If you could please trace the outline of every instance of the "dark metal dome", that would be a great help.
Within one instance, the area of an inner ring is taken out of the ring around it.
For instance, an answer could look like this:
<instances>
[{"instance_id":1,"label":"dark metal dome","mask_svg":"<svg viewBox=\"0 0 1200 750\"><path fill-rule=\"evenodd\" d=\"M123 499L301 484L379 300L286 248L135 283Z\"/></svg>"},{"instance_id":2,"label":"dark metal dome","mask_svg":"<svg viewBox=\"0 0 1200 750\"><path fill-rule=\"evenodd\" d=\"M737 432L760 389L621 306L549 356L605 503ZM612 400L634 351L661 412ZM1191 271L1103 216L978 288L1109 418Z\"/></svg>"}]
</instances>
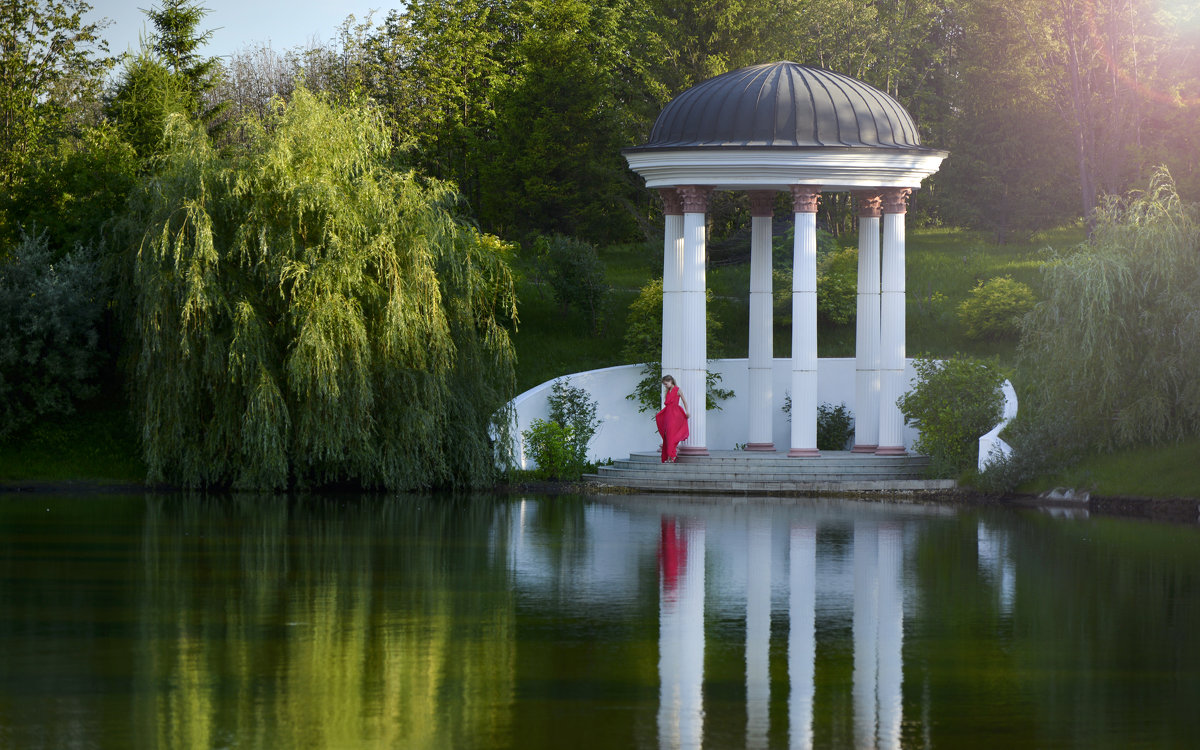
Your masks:
<instances>
[{"instance_id":1,"label":"dark metal dome","mask_svg":"<svg viewBox=\"0 0 1200 750\"><path fill-rule=\"evenodd\" d=\"M648 142L634 150L689 148L763 148L865 147L893 149L922 149L914 120L894 98L860 81L834 72L784 61L747 67L718 76L683 92L665 107L657 119Z\"/></svg>"}]
</instances>

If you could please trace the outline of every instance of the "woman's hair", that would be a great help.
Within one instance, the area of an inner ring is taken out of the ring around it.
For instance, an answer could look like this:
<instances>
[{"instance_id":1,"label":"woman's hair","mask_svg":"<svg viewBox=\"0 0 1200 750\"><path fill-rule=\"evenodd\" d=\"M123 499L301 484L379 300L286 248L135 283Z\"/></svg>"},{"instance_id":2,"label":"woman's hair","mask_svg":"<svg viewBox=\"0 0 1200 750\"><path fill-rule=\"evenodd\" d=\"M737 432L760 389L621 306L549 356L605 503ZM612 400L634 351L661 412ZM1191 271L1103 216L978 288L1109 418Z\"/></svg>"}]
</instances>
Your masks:
<instances>
[{"instance_id":1,"label":"woman's hair","mask_svg":"<svg viewBox=\"0 0 1200 750\"><path fill-rule=\"evenodd\" d=\"M676 385L676 383L674 379L673 376L669 375L664 375L661 382L665 384L669 383L672 387Z\"/></svg>"}]
</instances>

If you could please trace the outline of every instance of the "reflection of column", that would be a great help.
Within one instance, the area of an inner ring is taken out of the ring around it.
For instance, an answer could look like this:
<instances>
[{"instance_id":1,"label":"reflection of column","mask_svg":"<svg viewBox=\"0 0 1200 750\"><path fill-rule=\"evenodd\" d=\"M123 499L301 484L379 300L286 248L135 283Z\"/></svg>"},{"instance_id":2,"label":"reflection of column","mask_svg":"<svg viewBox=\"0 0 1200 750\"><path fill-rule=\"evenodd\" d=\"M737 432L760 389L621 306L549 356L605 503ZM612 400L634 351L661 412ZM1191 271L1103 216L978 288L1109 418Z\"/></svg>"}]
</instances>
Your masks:
<instances>
[{"instance_id":1,"label":"reflection of column","mask_svg":"<svg viewBox=\"0 0 1200 750\"><path fill-rule=\"evenodd\" d=\"M681 297L684 250L682 202L673 187L660 190L664 206L664 256L663 279L662 340L661 368L663 373L679 378L682 366L682 332L681 328L682 308Z\"/></svg>"},{"instance_id":2,"label":"reflection of column","mask_svg":"<svg viewBox=\"0 0 1200 750\"><path fill-rule=\"evenodd\" d=\"M859 225L858 289L856 320L856 367L855 432L853 453L872 453L878 448L879 420L880 263L880 233L881 199L877 193L857 193Z\"/></svg>"},{"instance_id":3,"label":"reflection of column","mask_svg":"<svg viewBox=\"0 0 1200 750\"><path fill-rule=\"evenodd\" d=\"M707 366L706 335L706 251L705 218L708 201L712 188L704 186L681 186L678 190L683 206L684 259L681 290L682 310L682 361L677 381L689 406L689 437L679 448L679 455L709 455L706 447L706 382Z\"/></svg>"},{"instance_id":4,"label":"reflection of column","mask_svg":"<svg viewBox=\"0 0 1200 750\"><path fill-rule=\"evenodd\" d=\"M856 747L874 747L876 743L876 706L878 621L878 527L872 522L860 521L854 525L854 598L853 621L854 656L853 681L854 735Z\"/></svg>"},{"instance_id":5,"label":"reflection of column","mask_svg":"<svg viewBox=\"0 0 1200 750\"><path fill-rule=\"evenodd\" d=\"M911 190L907 188L892 188L883 191L882 201L883 223L880 308L880 402L879 455L906 455L903 440L904 418L896 403L903 394L904 388L906 319L905 314L905 227L906 199Z\"/></svg>"},{"instance_id":6,"label":"reflection of column","mask_svg":"<svg viewBox=\"0 0 1200 750\"><path fill-rule=\"evenodd\" d=\"M820 186L793 185L791 189L794 209L794 243L792 305L792 327L791 434L789 456L797 457L819 456L816 445L817 393L817 362L816 215Z\"/></svg>"},{"instance_id":7,"label":"reflection of column","mask_svg":"<svg viewBox=\"0 0 1200 750\"><path fill-rule=\"evenodd\" d=\"M746 642L745 646L747 710L746 748L766 748L768 744L770 690L769 657L771 601L771 522L769 517L759 515L751 518L748 533L746 604Z\"/></svg>"},{"instance_id":8,"label":"reflection of column","mask_svg":"<svg viewBox=\"0 0 1200 750\"><path fill-rule=\"evenodd\" d=\"M752 219L750 288L749 303L750 310L748 360L749 402L749 424L747 450L774 451L773 434L773 334L772 311L773 304L772 285L772 217L775 191L754 191L749 193Z\"/></svg>"},{"instance_id":9,"label":"reflection of column","mask_svg":"<svg viewBox=\"0 0 1200 750\"><path fill-rule=\"evenodd\" d=\"M680 530L672 519L664 519L661 555L663 563L660 569L660 631L659 654L660 702L658 717L659 744L661 748L700 748L703 732L703 697L702 693L704 650L704 589L705 539L703 526L686 523L686 529ZM674 589L668 582L668 560L673 562L670 571L676 575Z\"/></svg>"},{"instance_id":10,"label":"reflection of column","mask_svg":"<svg viewBox=\"0 0 1200 750\"><path fill-rule=\"evenodd\" d=\"M878 671L878 749L901 748L902 698L903 594L901 573L903 562L902 528L894 526L884 526L879 530L878 563L879 584Z\"/></svg>"},{"instance_id":11,"label":"reflection of column","mask_svg":"<svg viewBox=\"0 0 1200 750\"><path fill-rule=\"evenodd\" d=\"M812 526L793 526L790 536L790 578L788 670L791 693L789 699L789 716L790 748L807 750L813 746L812 720L815 691L815 591L816 529Z\"/></svg>"}]
</instances>

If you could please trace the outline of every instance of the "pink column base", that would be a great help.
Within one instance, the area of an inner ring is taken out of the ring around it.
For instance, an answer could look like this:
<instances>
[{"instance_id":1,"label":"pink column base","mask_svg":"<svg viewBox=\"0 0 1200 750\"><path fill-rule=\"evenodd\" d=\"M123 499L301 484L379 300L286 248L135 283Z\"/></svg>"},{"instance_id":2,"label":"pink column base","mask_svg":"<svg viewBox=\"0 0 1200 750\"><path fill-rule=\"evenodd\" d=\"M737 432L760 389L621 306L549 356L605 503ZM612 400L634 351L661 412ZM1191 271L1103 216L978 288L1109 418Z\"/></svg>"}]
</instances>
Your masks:
<instances>
[{"instance_id":1,"label":"pink column base","mask_svg":"<svg viewBox=\"0 0 1200 750\"><path fill-rule=\"evenodd\" d=\"M710 455L706 448L702 446L680 446L677 451L677 455L682 456L708 456Z\"/></svg>"},{"instance_id":2,"label":"pink column base","mask_svg":"<svg viewBox=\"0 0 1200 750\"><path fill-rule=\"evenodd\" d=\"M909 455L903 446L881 446L875 451L875 455L884 456L902 456Z\"/></svg>"},{"instance_id":3,"label":"pink column base","mask_svg":"<svg viewBox=\"0 0 1200 750\"><path fill-rule=\"evenodd\" d=\"M863 445L855 444L850 452L862 454L862 453L875 454L879 446L870 444L861 444Z\"/></svg>"},{"instance_id":4,"label":"pink column base","mask_svg":"<svg viewBox=\"0 0 1200 750\"><path fill-rule=\"evenodd\" d=\"M788 453L788 457L800 457L804 458L815 457L820 457L820 451L813 449L790 449Z\"/></svg>"},{"instance_id":5,"label":"pink column base","mask_svg":"<svg viewBox=\"0 0 1200 750\"><path fill-rule=\"evenodd\" d=\"M774 443L747 443L744 447L744 451L753 451L774 452L775 448Z\"/></svg>"}]
</instances>

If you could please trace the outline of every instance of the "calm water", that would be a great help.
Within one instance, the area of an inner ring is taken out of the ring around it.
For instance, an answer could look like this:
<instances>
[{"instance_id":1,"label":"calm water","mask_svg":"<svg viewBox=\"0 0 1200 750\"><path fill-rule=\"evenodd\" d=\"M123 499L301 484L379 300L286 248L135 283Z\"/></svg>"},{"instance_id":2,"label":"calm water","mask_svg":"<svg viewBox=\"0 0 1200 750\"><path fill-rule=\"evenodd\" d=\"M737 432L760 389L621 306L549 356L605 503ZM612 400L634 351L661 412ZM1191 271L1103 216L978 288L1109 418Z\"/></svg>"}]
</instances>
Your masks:
<instances>
[{"instance_id":1,"label":"calm water","mask_svg":"<svg viewBox=\"0 0 1200 750\"><path fill-rule=\"evenodd\" d=\"M734 748L1195 747L1200 741L1200 532L1196 528L1025 513L817 500L762 503L648 498L590 499L312 498L0 497L0 748Z\"/></svg>"}]
</instances>

